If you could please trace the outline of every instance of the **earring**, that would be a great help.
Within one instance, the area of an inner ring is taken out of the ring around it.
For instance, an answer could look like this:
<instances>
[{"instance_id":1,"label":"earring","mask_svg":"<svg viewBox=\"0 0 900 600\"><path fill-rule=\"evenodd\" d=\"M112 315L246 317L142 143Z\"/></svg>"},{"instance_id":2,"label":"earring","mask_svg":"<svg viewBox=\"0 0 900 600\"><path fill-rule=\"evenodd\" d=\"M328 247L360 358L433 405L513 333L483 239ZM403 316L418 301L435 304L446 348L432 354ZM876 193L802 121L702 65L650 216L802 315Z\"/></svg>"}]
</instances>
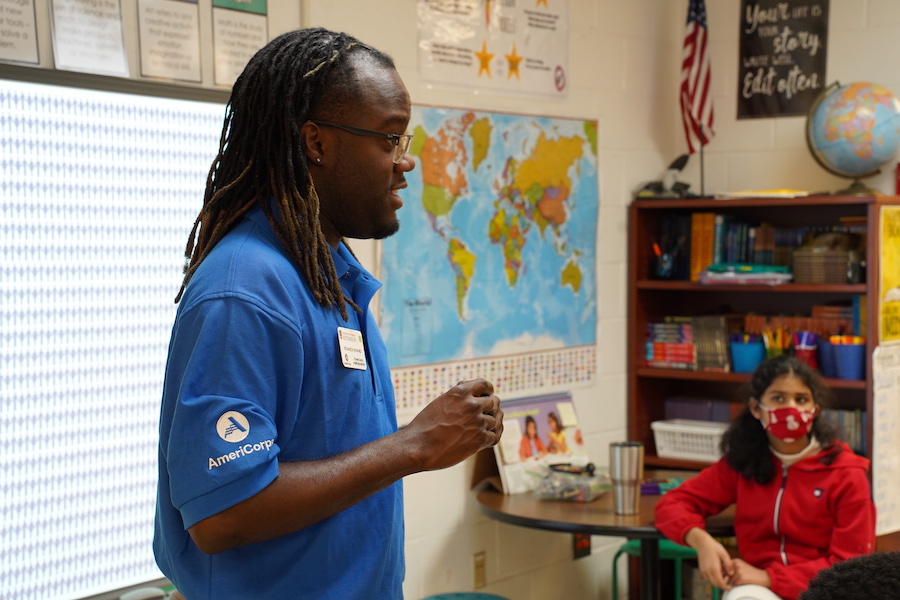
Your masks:
<instances>
[{"instance_id":1,"label":"earring","mask_svg":"<svg viewBox=\"0 0 900 600\"><path fill-rule=\"evenodd\" d=\"M321 164L322 161L321 157L317 157L316 159L316 163Z\"/></svg>"}]
</instances>

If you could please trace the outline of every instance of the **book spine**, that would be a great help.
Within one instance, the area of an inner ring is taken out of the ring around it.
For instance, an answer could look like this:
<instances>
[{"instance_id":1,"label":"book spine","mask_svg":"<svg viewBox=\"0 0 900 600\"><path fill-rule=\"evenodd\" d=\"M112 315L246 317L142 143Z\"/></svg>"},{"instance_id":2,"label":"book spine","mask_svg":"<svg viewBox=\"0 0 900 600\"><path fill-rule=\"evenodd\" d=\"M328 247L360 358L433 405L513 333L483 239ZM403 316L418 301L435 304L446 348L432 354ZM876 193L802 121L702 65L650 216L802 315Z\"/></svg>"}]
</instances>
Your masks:
<instances>
[{"instance_id":1,"label":"book spine","mask_svg":"<svg viewBox=\"0 0 900 600\"><path fill-rule=\"evenodd\" d=\"M702 226L702 213L696 212L691 214L691 225L690 229L691 233L690 242L691 240L690 255L690 270L689 275L690 281L694 282L699 281L699 275L702 270L701 264Z\"/></svg>"},{"instance_id":2,"label":"book spine","mask_svg":"<svg viewBox=\"0 0 900 600\"><path fill-rule=\"evenodd\" d=\"M747 262L758 263L761 256L761 249L758 237L758 228L753 226L748 227L748 236L747 245L748 247Z\"/></svg>"},{"instance_id":3,"label":"book spine","mask_svg":"<svg viewBox=\"0 0 900 600\"><path fill-rule=\"evenodd\" d=\"M691 216L687 214L678 214L673 217L673 227L674 241L672 278L676 280L689 280L690 276L691 229Z\"/></svg>"},{"instance_id":4,"label":"book spine","mask_svg":"<svg viewBox=\"0 0 900 600\"><path fill-rule=\"evenodd\" d=\"M701 262L702 267L701 272L707 269L710 265L714 263L715 235L715 213L704 213L702 221L703 231L703 242Z\"/></svg>"},{"instance_id":5,"label":"book spine","mask_svg":"<svg viewBox=\"0 0 900 600\"><path fill-rule=\"evenodd\" d=\"M716 214L714 221L714 235L713 258L713 264L720 264L727 261L727 233L729 218L723 214Z\"/></svg>"},{"instance_id":6,"label":"book spine","mask_svg":"<svg viewBox=\"0 0 900 600\"><path fill-rule=\"evenodd\" d=\"M727 224L726 243L726 262L733 263L738 261L738 244L739 230L740 222L731 222Z\"/></svg>"},{"instance_id":7,"label":"book spine","mask_svg":"<svg viewBox=\"0 0 900 600\"><path fill-rule=\"evenodd\" d=\"M700 275L713 261L713 255L715 219L715 214L710 212L696 212L691 214L691 243L690 280L695 282L700 280Z\"/></svg>"},{"instance_id":8,"label":"book spine","mask_svg":"<svg viewBox=\"0 0 900 600\"><path fill-rule=\"evenodd\" d=\"M738 228L737 253L737 262L749 262L748 253L748 231L749 227L747 223L741 223Z\"/></svg>"},{"instance_id":9,"label":"book spine","mask_svg":"<svg viewBox=\"0 0 900 600\"><path fill-rule=\"evenodd\" d=\"M865 336L867 328L867 309L866 302L868 297L864 294L853 295L852 304L853 334L859 336Z\"/></svg>"},{"instance_id":10,"label":"book spine","mask_svg":"<svg viewBox=\"0 0 900 600\"><path fill-rule=\"evenodd\" d=\"M750 229L750 236L753 240L752 249L752 262L757 264L768 265L778 264L775 261L775 237L776 233L775 228L770 225L761 225Z\"/></svg>"},{"instance_id":11,"label":"book spine","mask_svg":"<svg viewBox=\"0 0 900 600\"><path fill-rule=\"evenodd\" d=\"M776 228L772 226L765 226L766 239L764 248L765 256L765 260L764 264L775 265L775 247L776 243L775 239L776 233Z\"/></svg>"}]
</instances>

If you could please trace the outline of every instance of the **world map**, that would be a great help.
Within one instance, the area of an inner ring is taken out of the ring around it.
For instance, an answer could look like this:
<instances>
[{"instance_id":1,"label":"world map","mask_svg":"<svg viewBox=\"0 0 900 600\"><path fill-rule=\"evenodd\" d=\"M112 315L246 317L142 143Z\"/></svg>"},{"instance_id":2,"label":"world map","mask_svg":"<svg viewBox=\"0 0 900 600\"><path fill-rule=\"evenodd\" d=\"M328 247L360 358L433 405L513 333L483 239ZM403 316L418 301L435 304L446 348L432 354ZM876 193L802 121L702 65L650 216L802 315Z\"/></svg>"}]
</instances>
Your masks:
<instances>
[{"instance_id":1,"label":"world map","mask_svg":"<svg viewBox=\"0 0 900 600\"><path fill-rule=\"evenodd\" d=\"M599 201L598 191L596 122L590 121L414 106L409 131L415 135L410 151L417 159L417 169L407 174L408 188L403 191L404 206L399 210L400 231L383 241L381 309L381 326L392 367L398 367L595 344L596 332L595 238Z\"/></svg>"}]
</instances>

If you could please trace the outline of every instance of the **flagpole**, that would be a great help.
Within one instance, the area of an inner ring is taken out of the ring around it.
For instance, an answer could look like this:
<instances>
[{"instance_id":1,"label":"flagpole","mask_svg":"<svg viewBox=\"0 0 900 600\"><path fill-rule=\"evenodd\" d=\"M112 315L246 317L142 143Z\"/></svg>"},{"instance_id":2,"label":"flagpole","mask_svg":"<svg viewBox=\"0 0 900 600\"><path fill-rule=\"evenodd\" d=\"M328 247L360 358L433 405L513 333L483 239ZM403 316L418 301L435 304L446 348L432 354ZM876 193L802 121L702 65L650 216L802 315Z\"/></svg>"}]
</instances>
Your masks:
<instances>
[{"instance_id":1,"label":"flagpole","mask_svg":"<svg viewBox=\"0 0 900 600\"><path fill-rule=\"evenodd\" d=\"M699 151L700 157L700 196L705 198L705 184L704 161L704 148L705 144L701 143Z\"/></svg>"}]
</instances>

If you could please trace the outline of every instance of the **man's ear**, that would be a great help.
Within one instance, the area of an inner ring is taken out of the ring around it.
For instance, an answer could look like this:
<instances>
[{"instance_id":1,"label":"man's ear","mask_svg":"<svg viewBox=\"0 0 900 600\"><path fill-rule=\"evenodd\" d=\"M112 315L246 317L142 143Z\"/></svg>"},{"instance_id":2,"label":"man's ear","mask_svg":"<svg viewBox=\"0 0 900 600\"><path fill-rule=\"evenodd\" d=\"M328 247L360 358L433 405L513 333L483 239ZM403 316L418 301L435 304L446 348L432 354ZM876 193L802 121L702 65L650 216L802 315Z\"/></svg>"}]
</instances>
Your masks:
<instances>
[{"instance_id":1,"label":"man's ear","mask_svg":"<svg viewBox=\"0 0 900 600\"><path fill-rule=\"evenodd\" d=\"M304 152L309 162L315 164L322 164L325 159L325 148L327 146L323 129L311 121L307 121L301 128L300 134L303 146Z\"/></svg>"}]
</instances>

